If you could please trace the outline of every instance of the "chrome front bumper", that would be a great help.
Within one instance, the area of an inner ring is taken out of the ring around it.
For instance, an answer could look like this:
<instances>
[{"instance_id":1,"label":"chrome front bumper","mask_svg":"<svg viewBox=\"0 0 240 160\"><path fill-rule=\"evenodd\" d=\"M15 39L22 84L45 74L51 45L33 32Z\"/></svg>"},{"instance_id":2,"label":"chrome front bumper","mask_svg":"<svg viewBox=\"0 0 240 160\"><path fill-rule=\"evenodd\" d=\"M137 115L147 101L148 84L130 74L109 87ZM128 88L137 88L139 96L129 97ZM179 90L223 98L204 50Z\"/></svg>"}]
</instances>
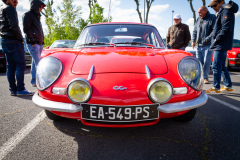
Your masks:
<instances>
[{"instance_id":1,"label":"chrome front bumper","mask_svg":"<svg viewBox=\"0 0 240 160\"><path fill-rule=\"evenodd\" d=\"M203 90L202 93L199 97L191 100L174 103L165 104L163 105L159 105L158 110L159 111L166 113L171 113L183 111L193 109L199 107L203 105L207 102L208 97L206 93ZM75 113L83 110L83 107L80 105L72 104L68 103L56 102L48 100L46 100L38 96L38 93L36 92L33 97L32 100L34 104L38 107L48 110L64 112Z\"/></svg>"},{"instance_id":2,"label":"chrome front bumper","mask_svg":"<svg viewBox=\"0 0 240 160\"><path fill-rule=\"evenodd\" d=\"M42 108L46 110L58 111L63 112L75 113L83 110L83 107L80 105L72 104L68 103L58 102L47 100L40 97L39 96L37 91L33 96L32 100L35 105L40 108Z\"/></svg>"}]
</instances>

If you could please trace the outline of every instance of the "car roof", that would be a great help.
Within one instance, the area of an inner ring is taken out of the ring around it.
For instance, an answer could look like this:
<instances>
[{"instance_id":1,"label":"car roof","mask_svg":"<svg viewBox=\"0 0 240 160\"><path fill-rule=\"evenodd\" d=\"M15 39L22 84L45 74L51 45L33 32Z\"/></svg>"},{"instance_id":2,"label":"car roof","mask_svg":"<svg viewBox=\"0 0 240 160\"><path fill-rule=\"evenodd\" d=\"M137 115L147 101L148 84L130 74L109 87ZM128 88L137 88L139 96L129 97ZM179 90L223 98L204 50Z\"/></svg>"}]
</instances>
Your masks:
<instances>
[{"instance_id":1,"label":"car roof","mask_svg":"<svg viewBox=\"0 0 240 160\"><path fill-rule=\"evenodd\" d=\"M99 23L91 24L88 26L97 25L103 25L101 24L107 25L118 24L122 24L127 25L125 24L139 25L144 25L153 26L153 25L145 23L141 23L131 22L102 22L104 23Z\"/></svg>"}]
</instances>

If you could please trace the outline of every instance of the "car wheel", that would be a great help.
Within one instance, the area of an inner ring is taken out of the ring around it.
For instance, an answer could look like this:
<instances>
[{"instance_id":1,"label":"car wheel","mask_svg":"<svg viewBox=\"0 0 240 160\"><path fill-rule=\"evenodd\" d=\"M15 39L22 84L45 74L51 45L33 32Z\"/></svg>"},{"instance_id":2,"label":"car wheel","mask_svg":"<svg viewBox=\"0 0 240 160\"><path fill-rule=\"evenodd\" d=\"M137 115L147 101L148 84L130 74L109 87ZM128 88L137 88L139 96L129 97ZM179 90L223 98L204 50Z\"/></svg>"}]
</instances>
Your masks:
<instances>
[{"instance_id":1,"label":"car wheel","mask_svg":"<svg viewBox=\"0 0 240 160\"><path fill-rule=\"evenodd\" d=\"M58 121L64 119L64 117L59 116L55 114L48 110L45 110L45 112L48 118L52 120Z\"/></svg>"},{"instance_id":2,"label":"car wheel","mask_svg":"<svg viewBox=\"0 0 240 160\"><path fill-rule=\"evenodd\" d=\"M174 118L176 121L183 122L188 122L192 120L194 118L196 114L197 108L196 108L194 109L193 109L184 114Z\"/></svg>"},{"instance_id":3,"label":"car wheel","mask_svg":"<svg viewBox=\"0 0 240 160\"><path fill-rule=\"evenodd\" d=\"M230 64L229 66L229 61L227 57L226 60L225 65L228 70L232 69L231 68Z\"/></svg>"}]
</instances>

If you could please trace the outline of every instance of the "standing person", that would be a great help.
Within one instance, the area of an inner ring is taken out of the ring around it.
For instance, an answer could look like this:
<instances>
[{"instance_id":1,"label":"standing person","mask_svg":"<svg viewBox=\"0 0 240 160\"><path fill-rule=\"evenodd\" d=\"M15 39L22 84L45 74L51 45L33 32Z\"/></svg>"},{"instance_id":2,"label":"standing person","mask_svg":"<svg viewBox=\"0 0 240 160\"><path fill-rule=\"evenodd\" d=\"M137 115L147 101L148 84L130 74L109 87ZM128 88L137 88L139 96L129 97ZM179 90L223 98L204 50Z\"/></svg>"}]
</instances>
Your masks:
<instances>
[{"instance_id":1,"label":"standing person","mask_svg":"<svg viewBox=\"0 0 240 160\"><path fill-rule=\"evenodd\" d=\"M18 0L1 0L3 1L3 3L0 8L0 35L2 39L1 43L3 51L6 56L7 64L7 77L9 84L9 89L11 93L11 96L19 95L17 96L33 95L33 92L30 92L25 89L24 78L24 73L26 65L25 61L24 52L24 48L23 39L20 28L19 27L18 18L16 10L16 7L18 3ZM17 83L16 85L16 81L17 79Z\"/></svg>"},{"instance_id":2,"label":"standing person","mask_svg":"<svg viewBox=\"0 0 240 160\"><path fill-rule=\"evenodd\" d=\"M42 1L38 0L33 0L31 3L30 10L23 15L23 28L25 35L28 49L32 57L31 74L32 76L31 83L33 87L36 87L36 69L38 64L41 59L41 54L43 49L44 43L44 36L42 26L40 21L41 15L40 13L42 9L46 6Z\"/></svg>"},{"instance_id":3,"label":"standing person","mask_svg":"<svg viewBox=\"0 0 240 160\"><path fill-rule=\"evenodd\" d=\"M203 6L199 8L198 11L199 16L194 27L192 39L192 44L193 50L196 43L196 39L197 41L197 47L196 56L203 66L204 78L204 82L205 84L209 84L208 78L208 74L209 74L212 57L213 52L210 48L212 35L214 27L215 22L216 20L216 16L212 14L209 13L207 8L204 6Z\"/></svg>"},{"instance_id":4,"label":"standing person","mask_svg":"<svg viewBox=\"0 0 240 160\"><path fill-rule=\"evenodd\" d=\"M214 9L217 13L217 17L213 33L213 43L212 43L210 48L214 50L214 56L212 64L213 76L213 87L206 91L206 93L225 93L232 92L233 90L232 86L232 82L228 71L225 65L226 58L227 54L227 50L231 50L232 48L235 20L235 14L233 13L237 13L238 9L238 5L230 0L229 4L225 4L225 0L212 0L210 4L207 6L209 6ZM221 74L223 78L224 87L220 88Z\"/></svg>"},{"instance_id":5,"label":"standing person","mask_svg":"<svg viewBox=\"0 0 240 160\"><path fill-rule=\"evenodd\" d=\"M166 37L166 41L167 45L170 45L172 49L177 49L186 50L184 49L188 46L189 40L190 42L191 37L189 29L189 26L185 24L181 23L182 20L180 15L178 14L177 13L174 17L174 25L172 26L168 29L168 33Z\"/></svg>"}]
</instances>

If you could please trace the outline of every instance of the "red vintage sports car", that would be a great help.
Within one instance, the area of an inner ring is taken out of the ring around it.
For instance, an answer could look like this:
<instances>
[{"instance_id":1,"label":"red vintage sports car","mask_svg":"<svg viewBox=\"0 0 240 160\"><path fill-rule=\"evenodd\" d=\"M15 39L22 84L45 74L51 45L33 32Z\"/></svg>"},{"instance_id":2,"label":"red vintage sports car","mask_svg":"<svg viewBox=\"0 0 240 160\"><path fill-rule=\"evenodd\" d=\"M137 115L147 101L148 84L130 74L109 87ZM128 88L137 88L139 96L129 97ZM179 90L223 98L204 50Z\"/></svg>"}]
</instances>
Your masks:
<instances>
[{"instance_id":1,"label":"red vintage sports car","mask_svg":"<svg viewBox=\"0 0 240 160\"><path fill-rule=\"evenodd\" d=\"M233 42L233 46L232 50L228 50L227 52L226 63L225 61L226 65L226 66L230 71L231 67L240 67L240 40L234 39ZM212 61L213 61L214 53L213 53L212 57Z\"/></svg>"},{"instance_id":2,"label":"red vintage sports car","mask_svg":"<svg viewBox=\"0 0 240 160\"><path fill-rule=\"evenodd\" d=\"M33 101L36 106L45 109L48 118L55 120L59 120L66 116L66 118L79 119L84 125L103 127L131 127L152 125L157 123L162 118L174 118L178 121L186 122L192 120L196 113L197 108L205 104L208 98L206 94L202 89L203 83L203 76L202 67L198 60L189 53L184 51L179 50L165 49L163 41L156 28L152 25L135 23L101 23L87 26L82 32L73 49L67 49L55 52L41 60L38 65L37 72L37 82L38 92L33 97ZM113 38L118 39L131 40L122 42L110 43Z\"/></svg>"}]
</instances>

